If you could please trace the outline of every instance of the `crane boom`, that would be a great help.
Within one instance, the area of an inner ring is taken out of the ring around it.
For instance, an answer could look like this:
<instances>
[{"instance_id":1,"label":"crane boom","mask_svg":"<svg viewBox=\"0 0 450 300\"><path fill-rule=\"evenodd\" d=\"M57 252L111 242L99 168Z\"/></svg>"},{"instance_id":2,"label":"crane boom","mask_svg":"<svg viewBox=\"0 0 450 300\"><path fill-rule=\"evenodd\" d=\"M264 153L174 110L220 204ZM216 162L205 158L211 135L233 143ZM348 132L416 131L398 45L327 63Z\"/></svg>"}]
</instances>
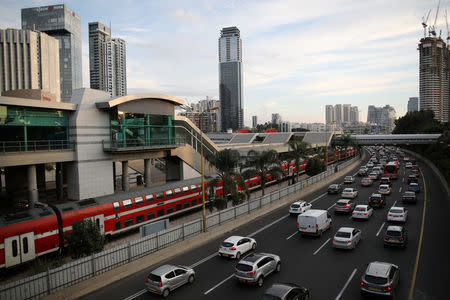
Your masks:
<instances>
[{"instance_id":1,"label":"crane boom","mask_svg":"<svg viewBox=\"0 0 450 300\"><path fill-rule=\"evenodd\" d=\"M433 30L436 24L438 14L440 5L440 0L439 0L436 13L434 22L433 26Z\"/></svg>"}]
</instances>

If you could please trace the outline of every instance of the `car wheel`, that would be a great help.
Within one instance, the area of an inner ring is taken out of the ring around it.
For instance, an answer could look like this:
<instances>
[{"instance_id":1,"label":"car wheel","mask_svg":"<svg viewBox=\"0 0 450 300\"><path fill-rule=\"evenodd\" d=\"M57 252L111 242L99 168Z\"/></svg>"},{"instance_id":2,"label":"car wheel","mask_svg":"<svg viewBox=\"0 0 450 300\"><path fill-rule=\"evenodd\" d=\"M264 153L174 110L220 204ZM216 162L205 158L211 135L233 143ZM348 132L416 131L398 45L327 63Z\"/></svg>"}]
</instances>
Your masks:
<instances>
[{"instance_id":1,"label":"car wheel","mask_svg":"<svg viewBox=\"0 0 450 300\"><path fill-rule=\"evenodd\" d=\"M320 230L319 233L319 237L323 236L322 235L322 230Z\"/></svg>"},{"instance_id":2,"label":"car wheel","mask_svg":"<svg viewBox=\"0 0 450 300\"><path fill-rule=\"evenodd\" d=\"M236 256L235 256L238 261L241 257L241 256L240 252L237 252Z\"/></svg>"},{"instance_id":3,"label":"car wheel","mask_svg":"<svg viewBox=\"0 0 450 300\"><path fill-rule=\"evenodd\" d=\"M257 243L253 243L252 246L252 250L255 250L257 245L255 244Z\"/></svg>"},{"instance_id":4,"label":"car wheel","mask_svg":"<svg viewBox=\"0 0 450 300\"><path fill-rule=\"evenodd\" d=\"M258 287L262 287L263 286L264 280L263 276L260 276L257 281L257 283Z\"/></svg>"},{"instance_id":5,"label":"car wheel","mask_svg":"<svg viewBox=\"0 0 450 300\"><path fill-rule=\"evenodd\" d=\"M279 262L276 267L276 272L280 272L281 270L281 262Z\"/></svg>"},{"instance_id":6,"label":"car wheel","mask_svg":"<svg viewBox=\"0 0 450 300\"><path fill-rule=\"evenodd\" d=\"M195 276L194 275L190 275L188 279L189 284L192 284L195 280Z\"/></svg>"},{"instance_id":7,"label":"car wheel","mask_svg":"<svg viewBox=\"0 0 450 300\"><path fill-rule=\"evenodd\" d=\"M165 289L162 294L163 297L166 298L169 296L170 290L169 289Z\"/></svg>"}]
</instances>

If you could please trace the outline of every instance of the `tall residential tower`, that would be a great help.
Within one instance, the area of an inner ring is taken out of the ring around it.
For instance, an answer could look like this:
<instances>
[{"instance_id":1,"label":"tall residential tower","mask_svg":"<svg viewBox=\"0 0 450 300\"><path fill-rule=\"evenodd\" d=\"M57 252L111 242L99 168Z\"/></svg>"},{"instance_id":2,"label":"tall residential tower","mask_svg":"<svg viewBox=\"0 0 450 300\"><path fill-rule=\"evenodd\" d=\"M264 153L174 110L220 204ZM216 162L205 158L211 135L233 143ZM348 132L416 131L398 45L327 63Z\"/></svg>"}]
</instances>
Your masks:
<instances>
[{"instance_id":1,"label":"tall residential tower","mask_svg":"<svg viewBox=\"0 0 450 300\"><path fill-rule=\"evenodd\" d=\"M104 42L110 39L111 33L110 28L99 22L91 22L88 24L89 28L89 58L90 80L90 88L94 89L105 90L105 85L103 73L104 69Z\"/></svg>"},{"instance_id":2,"label":"tall residential tower","mask_svg":"<svg viewBox=\"0 0 450 300\"><path fill-rule=\"evenodd\" d=\"M119 38L113 38L103 43L104 53L104 73L103 71L104 89L102 89L108 92L111 97L123 96L127 94L126 66L126 45L124 40Z\"/></svg>"}]
</instances>

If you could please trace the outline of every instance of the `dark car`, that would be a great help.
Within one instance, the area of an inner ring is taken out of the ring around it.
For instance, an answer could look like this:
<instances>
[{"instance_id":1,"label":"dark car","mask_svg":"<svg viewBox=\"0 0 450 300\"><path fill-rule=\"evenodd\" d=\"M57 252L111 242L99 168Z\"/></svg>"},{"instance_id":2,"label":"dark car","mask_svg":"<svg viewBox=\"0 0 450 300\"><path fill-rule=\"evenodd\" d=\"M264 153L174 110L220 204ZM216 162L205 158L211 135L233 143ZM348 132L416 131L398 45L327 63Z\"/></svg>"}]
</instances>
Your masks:
<instances>
[{"instance_id":1,"label":"dark car","mask_svg":"<svg viewBox=\"0 0 450 300\"><path fill-rule=\"evenodd\" d=\"M328 188L328 194L337 194L341 192L342 188L343 187L339 184L331 184Z\"/></svg>"},{"instance_id":2,"label":"dark car","mask_svg":"<svg viewBox=\"0 0 450 300\"><path fill-rule=\"evenodd\" d=\"M411 191L417 193L421 192L420 191L420 187L418 183L412 182L408 185L407 190L407 191Z\"/></svg>"},{"instance_id":3,"label":"dark car","mask_svg":"<svg viewBox=\"0 0 450 300\"><path fill-rule=\"evenodd\" d=\"M409 175L407 181L409 185L411 182L419 183L417 182L419 181L417 176L413 175Z\"/></svg>"},{"instance_id":4,"label":"dark car","mask_svg":"<svg viewBox=\"0 0 450 300\"><path fill-rule=\"evenodd\" d=\"M416 203L417 201L415 192L409 191L405 191L402 196L402 202L411 202Z\"/></svg>"},{"instance_id":5,"label":"dark car","mask_svg":"<svg viewBox=\"0 0 450 300\"><path fill-rule=\"evenodd\" d=\"M392 184L392 183L389 177L382 177L380 180L380 185L382 184L386 184L390 186L391 188Z\"/></svg>"},{"instance_id":6,"label":"dark car","mask_svg":"<svg viewBox=\"0 0 450 300\"><path fill-rule=\"evenodd\" d=\"M420 176L420 171L417 169L412 169L410 174L412 175L416 175L414 176L418 177Z\"/></svg>"},{"instance_id":7,"label":"dark car","mask_svg":"<svg viewBox=\"0 0 450 300\"><path fill-rule=\"evenodd\" d=\"M290 283L275 283L268 289L267 289L261 299L262 300L290 300L292 299L305 300L309 299L309 290L296 284Z\"/></svg>"},{"instance_id":8,"label":"dark car","mask_svg":"<svg viewBox=\"0 0 450 300\"><path fill-rule=\"evenodd\" d=\"M377 193L373 193L369 198L369 206L374 207L381 207L386 205L386 200L384 195Z\"/></svg>"},{"instance_id":9,"label":"dark car","mask_svg":"<svg viewBox=\"0 0 450 300\"><path fill-rule=\"evenodd\" d=\"M419 166L418 165L413 163L412 168L411 166L411 170L419 170Z\"/></svg>"},{"instance_id":10,"label":"dark car","mask_svg":"<svg viewBox=\"0 0 450 300\"><path fill-rule=\"evenodd\" d=\"M406 245L408 240L407 231L404 226L391 226L393 225L389 226L388 225L383 241L385 247L390 246L396 246L403 247L403 249Z\"/></svg>"},{"instance_id":11,"label":"dark car","mask_svg":"<svg viewBox=\"0 0 450 300\"><path fill-rule=\"evenodd\" d=\"M396 291L398 287L400 275L400 270L398 266L390 263L384 262L375 261L370 263L361 279L360 288L362 294L370 293L371 294L383 296L390 296L394 299Z\"/></svg>"}]
</instances>

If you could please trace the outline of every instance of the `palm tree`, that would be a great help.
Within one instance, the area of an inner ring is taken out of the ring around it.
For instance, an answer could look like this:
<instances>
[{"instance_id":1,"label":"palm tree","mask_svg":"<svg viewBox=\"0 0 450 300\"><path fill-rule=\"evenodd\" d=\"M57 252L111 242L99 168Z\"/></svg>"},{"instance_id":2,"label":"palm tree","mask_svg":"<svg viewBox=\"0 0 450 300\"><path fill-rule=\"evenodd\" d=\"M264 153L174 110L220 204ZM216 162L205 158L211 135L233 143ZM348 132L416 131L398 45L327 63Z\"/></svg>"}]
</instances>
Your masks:
<instances>
[{"instance_id":1,"label":"palm tree","mask_svg":"<svg viewBox=\"0 0 450 300\"><path fill-rule=\"evenodd\" d=\"M288 144L291 150L290 152L290 156L295 159L295 177L293 173L292 180L293 185L296 182L294 178L298 177L298 173L300 168L300 159L305 158L309 150L310 144L306 142L302 141L297 141L293 140L288 142Z\"/></svg>"},{"instance_id":2,"label":"palm tree","mask_svg":"<svg viewBox=\"0 0 450 300\"><path fill-rule=\"evenodd\" d=\"M268 150L260 152L251 149L248 153L247 161L246 165L250 168L244 171L244 178L249 178L254 175L259 175L261 180L261 187L263 197L265 194L265 187L267 175L270 175L278 177L283 173L283 169L279 165L278 153L274 150Z\"/></svg>"},{"instance_id":3,"label":"palm tree","mask_svg":"<svg viewBox=\"0 0 450 300\"><path fill-rule=\"evenodd\" d=\"M357 144L355 140L349 135L344 134L332 140L332 147L340 151L346 151L349 146L352 146L355 150L357 145Z\"/></svg>"}]
</instances>

